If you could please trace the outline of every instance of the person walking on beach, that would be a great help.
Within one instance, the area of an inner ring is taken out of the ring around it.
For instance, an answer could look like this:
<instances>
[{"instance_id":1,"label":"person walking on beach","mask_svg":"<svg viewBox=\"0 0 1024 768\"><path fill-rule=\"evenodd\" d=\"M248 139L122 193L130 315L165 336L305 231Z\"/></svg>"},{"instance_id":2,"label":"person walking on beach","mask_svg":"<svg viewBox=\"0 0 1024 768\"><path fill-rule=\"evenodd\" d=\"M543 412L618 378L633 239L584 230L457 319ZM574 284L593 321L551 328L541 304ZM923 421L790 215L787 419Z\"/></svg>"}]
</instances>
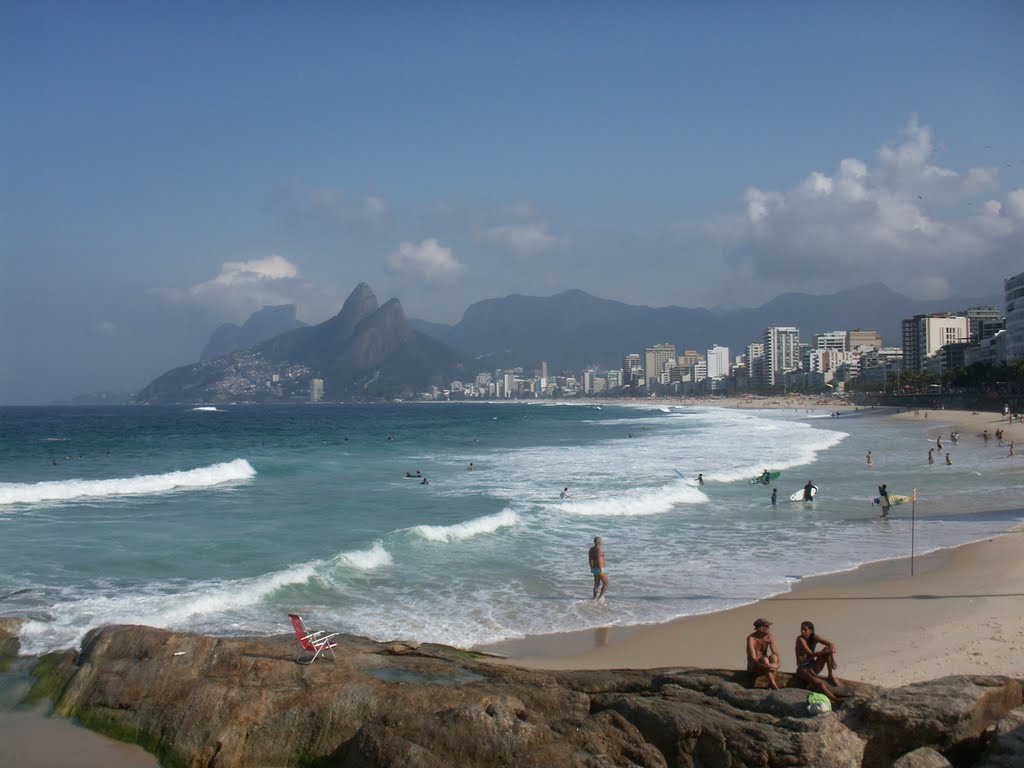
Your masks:
<instances>
[{"instance_id":1,"label":"person walking on beach","mask_svg":"<svg viewBox=\"0 0 1024 768\"><path fill-rule=\"evenodd\" d=\"M869 449L866 455L866 460L867 466L872 466L873 464L873 458L872 453Z\"/></svg>"},{"instance_id":2,"label":"person walking on beach","mask_svg":"<svg viewBox=\"0 0 1024 768\"><path fill-rule=\"evenodd\" d=\"M885 518L888 516L890 507L891 506L887 489L887 485L884 483L878 487L879 499L882 510L881 518Z\"/></svg>"},{"instance_id":3,"label":"person walking on beach","mask_svg":"<svg viewBox=\"0 0 1024 768\"><path fill-rule=\"evenodd\" d=\"M937 450L941 451L942 449L942 445L941 436L936 437L936 446Z\"/></svg>"},{"instance_id":4,"label":"person walking on beach","mask_svg":"<svg viewBox=\"0 0 1024 768\"><path fill-rule=\"evenodd\" d=\"M775 677L775 672L779 669L780 663L773 636L770 628L773 623L763 618L757 618L754 623L755 631L746 637L747 670L755 676L766 675L770 689L778 690L779 686Z\"/></svg>"},{"instance_id":5,"label":"person walking on beach","mask_svg":"<svg viewBox=\"0 0 1024 768\"><path fill-rule=\"evenodd\" d=\"M1015 441L1011 440L1009 447L1009 451L1008 458L1012 458L1015 457Z\"/></svg>"},{"instance_id":6,"label":"person walking on beach","mask_svg":"<svg viewBox=\"0 0 1024 768\"><path fill-rule=\"evenodd\" d=\"M945 455L945 464L948 466L952 465L950 454L947 452Z\"/></svg>"},{"instance_id":7,"label":"person walking on beach","mask_svg":"<svg viewBox=\"0 0 1024 768\"><path fill-rule=\"evenodd\" d=\"M800 633L795 642L795 651L797 667L795 676L809 688L828 697L834 707L838 701L834 692L820 676L820 672L827 667L827 682L832 685L838 684L834 676L836 666L835 657L836 648L835 644L823 637L816 635L813 623L805 620L800 626ZM820 651L814 650L819 643L824 646Z\"/></svg>"},{"instance_id":8,"label":"person walking on beach","mask_svg":"<svg viewBox=\"0 0 1024 768\"><path fill-rule=\"evenodd\" d=\"M603 551L603 539L600 537L594 537L594 545L590 548L588 558L590 568L594 578L593 593L593 599L603 598L606 589L608 585L608 578L605 572L605 559Z\"/></svg>"}]
</instances>

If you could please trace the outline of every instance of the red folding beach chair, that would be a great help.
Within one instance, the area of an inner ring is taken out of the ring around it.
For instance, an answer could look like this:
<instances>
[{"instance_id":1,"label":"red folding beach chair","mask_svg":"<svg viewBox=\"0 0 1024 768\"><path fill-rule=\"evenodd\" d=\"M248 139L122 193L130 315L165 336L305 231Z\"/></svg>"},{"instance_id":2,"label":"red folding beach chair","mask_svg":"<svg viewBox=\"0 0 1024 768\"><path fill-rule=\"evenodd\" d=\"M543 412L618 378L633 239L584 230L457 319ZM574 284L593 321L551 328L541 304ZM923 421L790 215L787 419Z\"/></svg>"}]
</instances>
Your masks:
<instances>
[{"instance_id":1,"label":"red folding beach chair","mask_svg":"<svg viewBox=\"0 0 1024 768\"><path fill-rule=\"evenodd\" d=\"M336 643L331 642L331 638L336 637L339 633L324 634L324 631L309 632L306 628L301 617L296 614L289 614L295 633L302 648L307 651L313 653L313 657L304 660L300 657L296 657L296 662L300 664L312 664L324 651L329 651L332 658L336 658L334 651Z\"/></svg>"}]
</instances>

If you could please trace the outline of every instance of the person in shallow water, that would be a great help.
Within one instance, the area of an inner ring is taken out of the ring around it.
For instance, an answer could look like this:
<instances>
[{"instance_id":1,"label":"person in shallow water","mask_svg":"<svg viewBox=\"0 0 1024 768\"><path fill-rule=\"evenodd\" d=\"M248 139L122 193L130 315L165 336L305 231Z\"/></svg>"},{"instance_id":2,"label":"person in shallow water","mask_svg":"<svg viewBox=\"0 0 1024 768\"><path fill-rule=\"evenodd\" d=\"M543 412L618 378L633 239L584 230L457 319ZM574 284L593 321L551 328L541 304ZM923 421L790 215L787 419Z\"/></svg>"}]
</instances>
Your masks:
<instances>
[{"instance_id":1,"label":"person in shallow water","mask_svg":"<svg viewBox=\"0 0 1024 768\"><path fill-rule=\"evenodd\" d=\"M809 501L813 500L814 490L814 486L811 480L808 480L807 484L803 487L803 501Z\"/></svg>"},{"instance_id":2,"label":"person in shallow water","mask_svg":"<svg viewBox=\"0 0 1024 768\"><path fill-rule=\"evenodd\" d=\"M589 565L594 578L593 593L594 600L603 596L608 585L608 578L605 572L605 559L603 551L603 539L600 537L594 537L594 545L590 548L588 558Z\"/></svg>"}]
</instances>

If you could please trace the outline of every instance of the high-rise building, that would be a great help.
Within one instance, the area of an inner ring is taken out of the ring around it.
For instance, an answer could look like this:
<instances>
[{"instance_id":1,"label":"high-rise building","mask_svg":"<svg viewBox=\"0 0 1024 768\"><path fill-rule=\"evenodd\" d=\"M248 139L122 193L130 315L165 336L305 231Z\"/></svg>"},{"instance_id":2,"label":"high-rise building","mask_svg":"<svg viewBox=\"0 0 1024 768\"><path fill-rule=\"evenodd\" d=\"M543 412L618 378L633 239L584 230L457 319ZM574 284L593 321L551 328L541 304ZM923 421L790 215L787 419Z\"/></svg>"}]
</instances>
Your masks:
<instances>
[{"instance_id":1,"label":"high-rise building","mask_svg":"<svg viewBox=\"0 0 1024 768\"><path fill-rule=\"evenodd\" d=\"M707 350L706 363L706 375L710 378L721 378L726 377L730 374L729 348L717 344Z\"/></svg>"},{"instance_id":2,"label":"high-rise building","mask_svg":"<svg viewBox=\"0 0 1024 768\"><path fill-rule=\"evenodd\" d=\"M846 350L853 351L861 347L868 347L876 349L882 348L882 340L880 334L876 331L869 331L858 329L847 331Z\"/></svg>"},{"instance_id":3,"label":"high-rise building","mask_svg":"<svg viewBox=\"0 0 1024 768\"><path fill-rule=\"evenodd\" d=\"M1006 279L1004 283L1005 299L1005 327L1009 337L1007 345L1007 360L1024 359L1024 272L1021 273Z\"/></svg>"},{"instance_id":4,"label":"high-rise building","mask_svg":"<svg viewBox=\"0 0 1024 768\"><path fill-rule=\"evenodd\" d=\"M827 350L846 351L848 348L848 332L844 331L828 331L823 333L813 334L811 347L820 350Z\"/></svg>"},{"instance_id":5,"label":"high-rise building","mask_svg":"<svg viewBox=\"0 0 1024 768\"><path fill-rule=\"evenodd\" d=\"M324 390L324 380L319 378L315 378L311 380L310 395L310 400L314 403L320 402L323 398Z\"/></svg>"},{"instance_id":6,"label":"high-rise building","mask_svg":"<svg viewBox=\"0 0 1024 768\"><path fill-rule=\"evenodd\" d=\"M663 382L662 374L666 374L665 382L667 379L667 370L666 363L676 364L676 352L674 344L662 343L645 349L644 358L644 373L647 387Z\"/></svg>"},{"instance_id":7,"label":"high-rise building","mask_svg":"<svg viewBox=\"0 0 1024 768\"><path fill-rule=\"evenodd\" d=\"M800 361L799 329L795 327L769 327L764 330L763 341L763 364L760 384L773 386L782 382L782 374L799 369Z\"/></svg>"},{"instance_id":8,"label":"high-rise building","mask_svg":"<svg viewBox=\"0 0 1024 768\"><path fill-rule=\"evenodd\" d=\"M622 384L625 385L635 387L643 384L643 367L640 355L636 353L630 353L624 356L622 365L623 377Z\"/></svg>"},{"instance_id":9,"label":"high-rise building","mask_svg":"<svg viewBox=\"0 0 1024 768\"><path fill-rule=\"evenodd\" d=\"M950 314L920 314L902 321L902 337L904 356L904 368L907 372L919 373L924 370L926 360L937 353L944 345L966 342L970 331L967 317Z\"/></svg>"},{"instance_id":10,"label":"high-rise building","mask_svg":"<svg viewBox=\"0 0 1024 768\"><path fill-rule=\"evenodd\" d=\"M985 338L993 336L995 332L1003 328L1003 314L995 307L971 307L959 313L968 319L969 327L969 341L978 342Z\"/></svg>"}]
</instances>

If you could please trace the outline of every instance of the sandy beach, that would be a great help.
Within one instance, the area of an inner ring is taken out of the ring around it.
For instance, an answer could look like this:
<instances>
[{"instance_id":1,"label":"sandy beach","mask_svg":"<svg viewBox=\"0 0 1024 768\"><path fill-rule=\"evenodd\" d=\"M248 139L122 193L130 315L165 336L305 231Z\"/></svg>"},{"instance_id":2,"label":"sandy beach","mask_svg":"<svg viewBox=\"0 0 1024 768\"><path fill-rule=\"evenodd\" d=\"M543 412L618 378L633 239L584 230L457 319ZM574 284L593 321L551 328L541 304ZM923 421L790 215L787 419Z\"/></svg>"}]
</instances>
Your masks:
<instances>
[{"instance_id":1,"label":"sandy beach","mask_svg":"<svg viewBox=\"0 0 1024 768\"><path fill-rule=\"evenodd\" d=\"M954 673L991 673L1024 677L1024 558L1024 528L1000 537L914 558L912 575L910 558L870 564L856 570L803 580L789 593L727 611L685 618L657 626L617 628L528 638L495 645L487 649L508 656L509 662L533 668L561 669L634 668L685 666L739 669L744 666L744 642L758 616L771 620L785 671L793 671L795 665L793 648L801 620L814 621L817 631L840 646L838 676L891 687ZM1009 455L1009 442L1024 439L1024 424L1007 422L1000 414L921 410L893 414L891 418L918 421L928 437L947 437L951 429L959 431L961 441L1004 430L1004 446L990 439L993 462L1005 462L1006 473L1024 473L1024 461ZM783 400L735 400L718 404L734 407L776 407L841 409L798 398Z\"/></svg>"}]
</instances>

